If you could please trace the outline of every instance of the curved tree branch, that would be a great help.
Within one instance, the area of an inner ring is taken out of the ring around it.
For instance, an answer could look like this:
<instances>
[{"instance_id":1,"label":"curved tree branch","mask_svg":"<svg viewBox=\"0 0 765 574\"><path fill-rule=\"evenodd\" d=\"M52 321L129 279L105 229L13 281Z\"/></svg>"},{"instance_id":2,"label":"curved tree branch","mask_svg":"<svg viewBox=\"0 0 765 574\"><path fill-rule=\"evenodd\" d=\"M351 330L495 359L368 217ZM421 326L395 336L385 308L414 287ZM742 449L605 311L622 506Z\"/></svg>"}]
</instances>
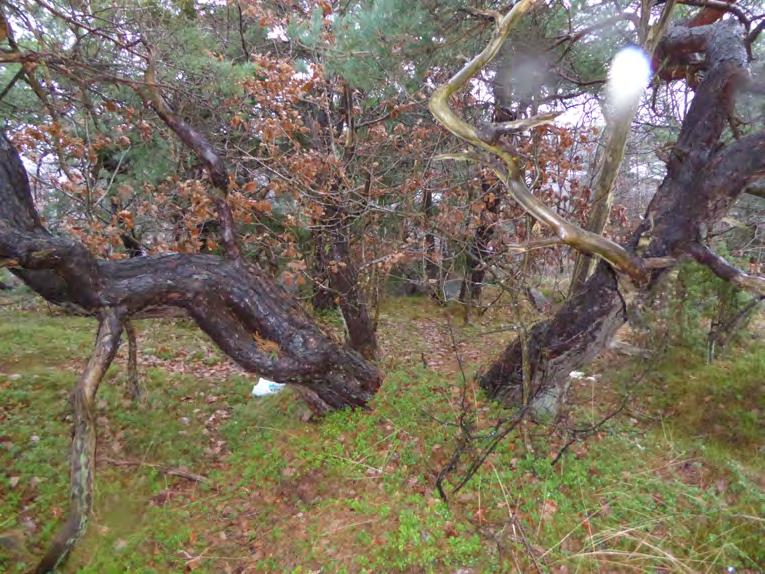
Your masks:
<instances>
[{"instance_id":1,"label":"curved tree branch","mask_svg":"<svg viewBox=\"0 0 765 574\"><path fill-rule=\"evenodd\" d=\"M747 274L729 263L723 258L712 251L706 246L700 243L692 243L688 249L688 253L693 256L695 260L708 268L719 277L741 288L752 292L761 296L765 296L765 277Z\"/></svg>"},{"instance_id":2,"label":"curved tree branch","mask_svg":"<svg viewBox=\"0 0 765 574\"><path fill-rule=\"evenodd\" d=\"M173 306L185 309L205 332L232 358L248 370L289 383L305 386L325 401L324 410L346 406L363 406L380 386L380 372L351 350L337 346L321 332L295 301L255 266L212 255L173 254L112 261L97 260L80 244L65 237L53 237L42 225L33 205L27 178L19 156L4 136L0 135L0 257L12 271L46 299L57 304L73 304L95 315L106 307L124 309L125 319L149 307ZM263 349L258 341L274 342L278 350Z\"/></svg>"},{"instance_id":3,"label":"curved tree branch","mask_svg":"<svg viewBox=\"0 0 765 574\"><path fill-rule=\"evenodd\" d=\"M50 572L62 561L84 529L92 504L92 490L95 431L92 410L94 393L118 346L119 335L126 320L143 309L160 306L175 306L184 309L221 349L246 369L298 387L299 392L318 413L349 406L364 407L380 386L382 377L378 369L353 350L338 346L322 332L287 294L262 272L240 260L209 255L172 255L134 258L120 261L98 261L83 245L65 237L53 236L44 228L33 204L28 179L19 155L4 135L0 132L0 263L49 301L63 305L74 305L101 318L101 329L93 356L75 390L75 433L72 451L72 509L68 520L36 571Z\"/></svg>"},{"instance_id":4,"label":"curved tree branch","mask_svg":"<svg viewBox=\"0 0 765 574\"><path fill-rule=\"evenodd\" d=\"M467 85L469 81L495 57L512 29L520 19L534 5L534 0L521 0L498 22L495 32L486 47L446 83L434 92L429 103L430 111L439 123L456 136L501 158L507 167L507 173L497 173L498 177L505 183L514 199L534 218L553 229L561 242L582 251L602 257L620 271L626 273L639 282L644 281L646 274L640 260L616 243L596 234L585 231L562 218L532 194L523 180L516 158L501 148L483 139L480 132L457 115L449 106L449 98Z\"/></svg>"},{"instance_id":5,"label":"curved tree branch","mask_svg":"<svg viewBox=\"0 0 765 574\"><path fill-rule=\"evenodd\" d=\"M149 57L144 77L145 81L145 89L137 90L139 94L147 105L153 109L158 116L179 138L184 144L192 150L208 169L210 180L221 193L213 195L213 200L218 216L221 232L221 239L227 255L231 259L238 260L241 256L241 251L236 237L235 226L231 209L226 199L229 188L229 175L224 160L205 136L191 126L171 109L164 100L157 87L155 66L152 53L149 48Z\"/></svg>"}]
</instances>

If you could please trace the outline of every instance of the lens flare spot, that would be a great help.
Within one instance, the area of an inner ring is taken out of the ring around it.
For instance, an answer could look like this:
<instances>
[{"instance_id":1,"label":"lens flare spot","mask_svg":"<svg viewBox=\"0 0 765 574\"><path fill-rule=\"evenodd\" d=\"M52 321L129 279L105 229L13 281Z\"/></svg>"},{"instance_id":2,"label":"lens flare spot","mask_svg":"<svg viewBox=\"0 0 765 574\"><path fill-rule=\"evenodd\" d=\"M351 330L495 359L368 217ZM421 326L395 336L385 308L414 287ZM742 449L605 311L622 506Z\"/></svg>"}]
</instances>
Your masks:
<instances>
[{"instance_id":1,"label":"lens flare spot","mask_svg":"<svg viewBox=\"0 0 765 574\"><path fill-rule=\"evenodd\" d=\"M621 114L628 112L638 101L650 80L651 72L650 60L647 54L638 47L631 46L622 49L614 56L608 73L607 90L608 103L612 113Z\"/></svg>"}]
</instances>

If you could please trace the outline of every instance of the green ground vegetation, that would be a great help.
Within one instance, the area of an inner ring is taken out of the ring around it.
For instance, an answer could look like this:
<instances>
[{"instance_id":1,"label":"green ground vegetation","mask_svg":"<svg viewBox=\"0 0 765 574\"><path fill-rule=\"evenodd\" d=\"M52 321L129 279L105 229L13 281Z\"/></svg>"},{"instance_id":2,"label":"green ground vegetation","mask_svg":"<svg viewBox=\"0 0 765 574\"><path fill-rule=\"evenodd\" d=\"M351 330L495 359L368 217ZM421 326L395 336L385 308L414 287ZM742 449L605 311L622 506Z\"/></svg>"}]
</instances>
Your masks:
<instances>
[{"instance_id":1,"label":"green ground vegetation","mask_svg":"<svg viewBox=\"0 0 765 574\"><path fill-rule=\"evenodd\" d=\"M585 440L571 444L555 465L551 464L570 435L530 423L524 433L507 437L463 490L443 502L434 490L434 480L453 450L464 382L451 343L450 327L469 379L512 335L501 316L488 316L467 327L447 321L444 311L424 298L393 300L380 316L386 381L369 411L344 411L306 422L306 410L289 392L254 400L249 394L255 379L233 367L191 323L182 319L138 320L140 370L150 396L142 407L127 400L124 347L98 393L99 456L94 519L63 571L87 573L158 572L721 572L728 567L755 573L765 567L765 464L763 460L765 341L748 336L711 367L697 349L672 347L649 362L612 355L597 363L571 389L575 404L565 418L570 426L591 424L624 402L624 410ZM0 321L0 571L26 572L49 540L68 505L67 461L71 419L68 395L94 341L94 320L63 315L14 295L4 297ZM476 426L490 425L498 411L470 383L464 388ZM458 469L448 483L453 486L463 469Z\"/></svg>"}]
</instances>

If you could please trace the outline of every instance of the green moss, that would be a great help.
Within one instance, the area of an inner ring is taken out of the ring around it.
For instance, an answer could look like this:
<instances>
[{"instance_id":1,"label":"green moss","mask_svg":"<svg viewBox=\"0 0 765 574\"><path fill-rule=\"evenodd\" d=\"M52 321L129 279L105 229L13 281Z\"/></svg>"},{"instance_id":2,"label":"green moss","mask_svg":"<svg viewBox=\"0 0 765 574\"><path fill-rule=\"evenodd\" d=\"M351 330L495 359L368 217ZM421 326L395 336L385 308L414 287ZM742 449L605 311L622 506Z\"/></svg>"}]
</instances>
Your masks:
<instances>
[{"instance_id":1,"label":"green moss","mask_svg":"<svg viewBox=\"0 0 765 574\"><path fill-rule=\"evenodd\" d=\"M531 454L517 435L508 436L464 489L444 504L433 491L434 480L455 447L455 422L462 379L459 373L415 367L394 357L387 364L387 379L368 411L342 411L307 424L299 419L304 409L289 392L253 401L248 394L254 380L242 375L204 376L207 358L221 355L185 321L162 320L140 325L139 362L150 356L156 366L140 368L149 392L148 404L139 408L125 399L125 358L119 357L98 394L99 453L94 518L64 572L178 572L193 566L195 572L218 572L242 566L260 571L449 572L471 567L475 572L534 571L526 543L534 546L542 571L566 566L570 570L721 570L728 566L755 571L765 560L761 546L765 500L762 489L762 385L765 355L762 343L732 350L726 359L708 367L700 356L673 351L646 376L637 376L645 365L628 364L603 372L600 385L618 400L629 389L632 409L645 414L645 421L618 416L586 443L573 445L554 467L550 463L560 446L545 429L530 428ZM0 570L25 572L53 535L67 504L69 421L68 394L88 353L95 326L92 320L0 310L0 416L3 420L0 453L0 532L21 532L27 554L0 547ZM422 334L401 329L397 315L383 320L382 339L407 348L421 343ZM501 411L470 392L476 426L486 428ZM412 322L432 319L430 302L424 299L402 312ZM208 477L202 484L164 472L179 468ZM458 338L478 336L480 326L457 327ZM582 407L571 415L590 422L594 414ZM481 365L468 362L469 372Z\"/></svg>"}]
</instances>

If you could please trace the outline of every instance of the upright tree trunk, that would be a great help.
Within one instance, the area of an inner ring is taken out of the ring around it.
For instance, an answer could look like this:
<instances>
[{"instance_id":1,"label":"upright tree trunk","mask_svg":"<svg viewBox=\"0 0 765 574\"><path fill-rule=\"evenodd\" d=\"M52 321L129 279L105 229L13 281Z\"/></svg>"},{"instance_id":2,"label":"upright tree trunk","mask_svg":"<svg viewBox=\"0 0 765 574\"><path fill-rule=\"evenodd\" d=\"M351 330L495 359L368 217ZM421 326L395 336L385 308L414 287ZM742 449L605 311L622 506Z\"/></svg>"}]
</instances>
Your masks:
<instances>
[{"instance_id":1,"label":"upright tree trunk","mask_svg":"<svg viewBox=\"0 0 765 574\"><path fill-rule=\"evenodd\" d=\"M435 214L435 207L433 201L432 193L428 188L423 191L423 200L422 209L425 221L425 226L427 230L425 234L425 280L430 296L437 300L442 300L440 266L437 262L436 247L436 239L432 229L433 218Z\"/></svg>"},{"instance_id":2,"label":"upright tree trunk","mask_svg":"<svg viewBox=\"0 0 765 574\"><path fill-rule=\"evenodd\" d=\"M597 160L592 188L594 192L591 211L588 218L585 229L593 233L602 234L606 228L613 202L614 184L623 160L627 141L632 123L638 108L639 101L636 100L625 110L612 116L606 128L605 147ZM665 10L649 35L650 4L643 4L639 27L640 43L652 58L669 22L672 6ZM578 252L569 288L569 296L573 296L583 286L593 267L593 257L583 252Z\"/></svg>"},{"instance_id":3,"label":"upright tree trunk","mask_svg":"<svg viewBox=\"0 0 765 574\"><path fill-rule=\"evenodd\" d=\"M341 174L337 172L331 176L329 191L323 202L324 217L320 226L313 233L316 244L315 272L318 288L314 296L314 308L333 308L335 301L339 305L346 327L349 345L367 359L374 360L377 354L376 326L370 314L365 295L359 283L358 270L351 253L350 242L350 218L344 194ZM336 110L331 97L324 108L319 107L316 112L315 125L318 129L314 136L314 147L328 154L337 154L337 143L343 140L342 153L345 163L351 160L355 146L355 122L353 114L353 91L347 83L343 83L340 103ZM326 87L327 93L332 94L335 89L327 83ZM332 122L332 112L338 112L338 121ZM371 179L367 179L367 188L371 183Z\"/></svg>"},{"instance_id":4,"label":"upright tree trunk","mask_svg":"<svg viewBox=\"0 0 765 574\"><path fill-rule=\"evenodd\" d=\"M751 179L765 169L765 131L756 132L724 147L719 144L737 87L746 76L746 55L739 25L728 20L700 29L674 28L666 35L664 54L687 47L706 52L707 73L698 88L667 166L667 174L650 204L643 221L627 244L627 248L645 258L678 257L688 253L707 229L723 216ZM608 264L601 262L582 290L569 299L551 320L536 325L531 331L528 342L532 387L531 399L544 408L551 400L560 396L570 373L597 355L627 318L627 307L614 272ZM520 342L514 342L479 380L490 395L518 402L522 395L523 379ZM654 270L647 284L640 286L642 293L647 293L667 269Z\"/></svg>"},{"instance_id":5,"label":"upright tree trunk","mask_svg":"<svg viewBox=\"0 0 765 574\"><path fill-rule=\"evenodd\" d=\"M482 292L483 283L486 273L486 268L491 255L490 243L493 237L501 205L501 198L491 191L491 186L483 177L481 181L483 208L480 215L480 222L466 252L466 269L459 296L459 301L469 306L474 302L479 302Z\"/></svg>"},{"instance_id":6,"label":"upright tree trunk","mask_svg":"<svg viewBox=\"0 0 765 574\"><path fill-rule=\"evenodd\" d=\"M614 185L624 154L627 139L634 114L634 110L630 114L618 117L607 127L608 131L605 148L599 158L592 188L594 193L590 213L585 228L593 233L602 234L606 227L613 203L613 195ZM593 266L593 258L586 253L578 252L569 288L569 296L573 295L582 288Z\"/></svg>"},{"instance_id":7,"label":"upright tree trunk","mask_svg":"<svg viewBox=\"0 0 765 574\"><path fill-rule=\"evenodd\" d=\"M367 359L374 360L377 355L376 329L369 311L365 295L359 283L358 273L350 251L350 233L348 217L340 207L333 204L325 206L325 228L320 231L324 236L326 243L322 245L321 258L322 271L328 277L329 289L333 297L337 298L347 331L349 345Z\"/></svg>"},{"instance_id":8,"label":"upright tree trunk","mask_svg":"<svg viewBox=\"0 0 765 574\"><path fill-rule=\"evenodd\" d=\"M329 311L336 308L337 304L329 283L330 279L327 271L326 262L327 258L325 253L326 235L323 230L317 229L312 235L314 246L314 256L312 266L313 292L311 300L313 309L317 311Z\"/></svg>"}]
</instances>

